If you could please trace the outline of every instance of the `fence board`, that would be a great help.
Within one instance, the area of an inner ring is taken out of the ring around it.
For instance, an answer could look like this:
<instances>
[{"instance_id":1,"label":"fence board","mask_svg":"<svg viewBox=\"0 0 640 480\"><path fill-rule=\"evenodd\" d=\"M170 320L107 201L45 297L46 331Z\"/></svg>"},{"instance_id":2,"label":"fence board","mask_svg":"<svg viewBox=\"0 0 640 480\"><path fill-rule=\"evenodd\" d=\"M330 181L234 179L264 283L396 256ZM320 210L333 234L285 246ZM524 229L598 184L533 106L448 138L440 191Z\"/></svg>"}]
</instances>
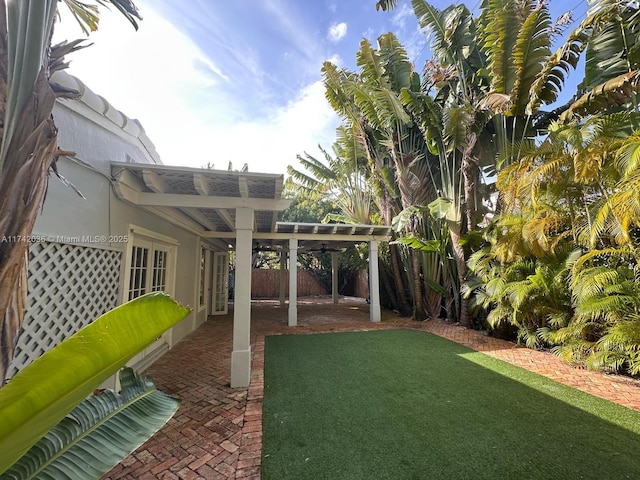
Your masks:
<instances>
[{"instance_id":1,"label":"fence board","mask_svg":"<svg viewBox=\"0 0 640 480\"><path fill-rule=\"evenodd\" d=\"M253 269L251 286L252 298L279 298L280 270L276 269ZM299 270L297 273L297 288L299 297L303 296L326 295L331 293L323 286L306 270ZM289 274L288 269L286 272L285 293L288 298L289 286Z\"/></svg>"}]
</instances>

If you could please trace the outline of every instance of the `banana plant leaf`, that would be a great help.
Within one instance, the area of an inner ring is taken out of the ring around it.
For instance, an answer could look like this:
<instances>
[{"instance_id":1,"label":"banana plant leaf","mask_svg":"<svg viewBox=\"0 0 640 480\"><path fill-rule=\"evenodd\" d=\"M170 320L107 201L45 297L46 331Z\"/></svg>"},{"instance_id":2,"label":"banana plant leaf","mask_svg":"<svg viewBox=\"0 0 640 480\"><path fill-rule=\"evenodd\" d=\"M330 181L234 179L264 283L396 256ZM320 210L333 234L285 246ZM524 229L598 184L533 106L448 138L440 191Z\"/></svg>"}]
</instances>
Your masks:
<instances>
[{"instance_id":1,"label":"banana plant leaf","mask_svg":"<svg viewBox=\"0 0 640 480\"><path fill-rule=\"evenodd\" d=\"M424 252L432 252L439 253L442 249L442 245L441 241L429 239L431 240L422 239L414 236L405 236L397 239L394 243L399 244L403 244L411 248Z\"/></svg>"},{"instance_id":2,"label":"banana plant leaf","mask_svg":"<svg viewBox=\"0 0 640 480\"><path fill-rule=\"evenodd\" d=\"M396 232L400 232L406 228L407 224L411 221L412 217L418 215L422 215L429 210L423 206L416 205L412 205L404 209L397 215L392 219L392 227Z\"/></svg>"},{"instance_id":3,"label":"banana plant leaf","mask_svg":"<svg viewBox=\"0 0 640 480\"><path fill-rule=\"evenodd\" d=\"M179 407L180 401L157 390L151 380L136 373L129 367L120 371L122 390L120 394L110 390L105 390L87 398L54 427L15 464L2 475L0 479L21 480L25 479L76 480L96 479L116 465L121 459L141 445L170 419Z\"/></svg>"},{"instance_id":4,"label":"banana plant leaf","mask_svg":"<svg viewBox=\"0 0 640 480\"><path fill-rule=\"evenodd\" d=\"M175 301L165 293L157 292L139 297L108 312L43 355L21 371L0 390L0 473L4 472L99 385L114 374L136 354L154 341L166 330L176 324L188 315L190 310Z\"/></svg>"}]
</instances>

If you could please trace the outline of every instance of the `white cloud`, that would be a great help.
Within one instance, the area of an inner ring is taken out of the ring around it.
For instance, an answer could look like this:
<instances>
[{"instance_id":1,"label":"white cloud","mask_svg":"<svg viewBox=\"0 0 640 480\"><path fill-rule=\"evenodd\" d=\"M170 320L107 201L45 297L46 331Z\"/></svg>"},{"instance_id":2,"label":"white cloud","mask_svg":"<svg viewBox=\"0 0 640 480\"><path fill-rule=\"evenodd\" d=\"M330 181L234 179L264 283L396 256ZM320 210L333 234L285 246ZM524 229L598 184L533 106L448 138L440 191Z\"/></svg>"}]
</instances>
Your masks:
<instances>
[{"instance_id":1,"label":"white cloud","mask_svg":"<svg viewBox=\"0 0 640 480\"><path fill-rule=\"evenodd\" d=\"M371 41L376 39L374 37L373 39L374 33L375 33L373 28L371 27L367 28L362 34L362 37L369 39Z\"/></svg>"},{"instance_id":2,"label":"white cloud","mask_svg":"<svg viewBox=\"0 0 640 480\"><path fill-rule=\"evenodd\" d=\"M415 18L414 12L412 8L407 4L402 4L399 9L395 12L391 20L392 24L401 29L405 28L407 21L411 19Z\"/></svg>"},{"instance_id":3,"label":"white cloud","mask_svg":"<svg viewBox=\"0 0 640 480\"><path fill-rule=\"evenodd\" d=\"M348 27L345 22L340 22L342 23L333 24L329 27L328 34L328 39L333 42L338 42L346 36Z\"/></svg>"},{"instance_id":4,"label":"white cloud","mask_svg":"<svg viewBox=\"0 0 640 480\"><path fill-rule=\"evenodd\" d=\"M131 117L138 117L146 125L150 119L159 119L171 123L172 115L168 116L168 112L180 111L183 106L193 100L193 92L205 92L229 81L227 76L201 49L169 23L150 9L146 9L144 21L137 32L117 13L105 11L101 14L100 29L89 37L90 47L69 55L70 65L69 73L78 77L98 94L103 96L115 107ZM66 17L56 28L56 40L82 37L73 19Z\"/></svg>"},{"instance_id":5,"label":"white cloud","mask_svg":"<svg viewBox=\"0 0 640 480\"><path fill-rule=\"evenodd\" d=\"M330 62L339 67L340 67L343 65L343 61L339 54L335 54L325 60L329 62Z\"/></svg>"},{"instance_id":6,"label":"white cloud","mask_svg":"<svg viewBox=\"0 0 640 480\"><path fill-rule=\"evenodd\" d=\"M128 116L139 119L165 164L200 168L210 162L220 169L226 169L230 160L236 169L248 162L250 171L285 174L288 164L297 165L296 156L307 151L315 155L318 142L328 149L334 140L339 120L324 97L324 87L319 80L292 94L294 99L282 107L274 106L267 115L256 113L256 109L248 110L225 92L228 81L226 72L208 57L194 42L147 6L138 33L117 14L103 13L101 20L101 29L90 37L91 46L83 51L72 54L70 73L79 77L90 88ZM57 29L57 40L78 38L81 34L71 19L64 19ZM252 119L237 123L238 118Z\"/></svg>"},{"instance_id":7,"label":"white cloud","mask_svg":"<svg viewBox=\"0 0 640 480\"><path fill-rule=\"evenodd\" d=\"M219 168L225 169L231 160L235 168L239 168L246 162L249 166L249 170L254 172L285 173L288 165L297 166L296 156L305 152L318 155L317 144L328 149L335 140L335 129L339 124L339 119L328 104L324 94L324 86L320 80L303 89L295 100L275 111L271 117L233 125L223 129L212 130L206 137L209 148L205 150L207 157L200 156L200 164L193 166L200 166L209 161Z\"/></svg>"}]
</instances>

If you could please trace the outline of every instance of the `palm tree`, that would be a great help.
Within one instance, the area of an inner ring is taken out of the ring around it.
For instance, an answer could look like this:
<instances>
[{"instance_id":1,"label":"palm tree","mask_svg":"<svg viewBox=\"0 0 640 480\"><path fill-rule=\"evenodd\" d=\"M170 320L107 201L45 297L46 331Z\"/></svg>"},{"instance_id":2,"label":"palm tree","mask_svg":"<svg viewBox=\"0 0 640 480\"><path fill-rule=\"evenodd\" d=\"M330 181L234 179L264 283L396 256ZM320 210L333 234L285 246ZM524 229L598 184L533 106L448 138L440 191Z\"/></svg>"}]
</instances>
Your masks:
<instances>
[{"instance_id":1,"label":"palm tree","mask_svg":"<svg viewBox=\"0 0 640 480\"><path fill-rule=\"evenodd\" d=\"M4 379L7 368L12 359L26 304L26 261L31 233L37 216L45 197L48 174L57 157L65 153L58 150L56 141L57 131L51 115L56 98L73 97L75 93L60 88L51 82L51 75L57 70L64 68L62 57L80 46L76 42L50 47L58 4L58 0L0 0L0 102L4 123L1 131L0 162L0 227L3 237L0 248L0 379ZM89 3L72 0L63 0L85 32L95 30L98 22L98 6L114 5L137 29L136 18L141 18L131 0L99 0Z\"/></svg>"},{"instance_id":2,"label":"palm tree","mask_svg":"<svg viewBox=\"0 0 640 480\"><path fill-rule=\"evenodd\" d=\"M476 228L478 222L480 167L485 166L489 172L496 172L517 157L520 146L536 136L542 123L558 117L569 106L547 113L540 110L542 104L550 104L556 100L568 72L575 67L591 33L586 23L570 35L565 45L553 55L550 47L563 22L552 23L546 3L534 1L486 0L482 2L480 16L475 19L464 5L455 5L439 10L423 0L412 0L412 5L420 26L431 36L431 46L434 56L425 69L425 85L428 90L419 93L403 92L403 101L421 127L427 143L436 147L440 164L442 205L448 207L447 217L461 284L465 281L466 263L460 241L461 234ZM469 324L463 298L460 317L463 324ZM381 2L377 6L385 10L395 7L396 2ZM430 88L435 90L434 98L430 96Z\"/></svg>"},{"instance_id":3,"label":"palm tree","mask_svg":"<svg viewBox=\"0 0 640 480\"><path fill-rule=\"evenodd\" d=\"M407 56L406 52L393 33L379 36L376 49L366 39L362 41L356 57L360 73L339 70L328 61L323 67L327 97L332 106L342 117L362 146L368 159L369 176L375 192L379 211L385 223L390 225L393 218L404 208L414 204L426 204L436 189L427 173L432 167L428 149L420 130L402 104L399 96L403 90L417 92L420 88L420 80ZM405 271L410 272L409 282L413 303L413 316L418 319L426 318L419 252L407 251L410 261L404 264ZM390 251L397 291L404 292L401 270L397 261L400 257L397 245L391 244Z\"/></svg>"}]
</instances>

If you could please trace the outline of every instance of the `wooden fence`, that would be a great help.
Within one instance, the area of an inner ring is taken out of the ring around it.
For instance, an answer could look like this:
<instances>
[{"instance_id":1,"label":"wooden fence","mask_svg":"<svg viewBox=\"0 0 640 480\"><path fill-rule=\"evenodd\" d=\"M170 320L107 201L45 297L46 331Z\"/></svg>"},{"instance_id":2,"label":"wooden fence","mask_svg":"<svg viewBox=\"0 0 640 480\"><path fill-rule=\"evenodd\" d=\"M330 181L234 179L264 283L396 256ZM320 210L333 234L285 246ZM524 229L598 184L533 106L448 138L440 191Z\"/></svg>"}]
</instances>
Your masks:
<instances>
[{"instance_id":1,"label":"wooden fence","mask_svg":"<svg viewBox=\"0 0 640 480\"><path fill-rule=\"evenodd\" d=\"M253 269L251 286L252 298L279 298L280 274L280 270L276 269ZM300 297L305 296L326 295L331 293L323 286L306 270L298 270L297 275L297 295ZM289 286L289 274L288 269L285 273L286 277L285 286L285 294L288 298Z\"/></svg>"},{"instance_id":2,"label":"wooden fence","mask_svg":"<svg viewBox=\"0 0 640 480\"><path fill-rule=\"evenodd\" d=\"M280 270L274 269L253 269L252 274L252 298L275 299L279 298ZM297 288L299 297L321 295L328 295L332 293L318 282L308 270L299 270L297 276ZM365 298L369 297L368 276L368 271L359 271L350 276L346 284L340 290L340 294L350 296ZM288 269L285 273L286 277L285 288L285 294L288 299L289 285Z\"/></svg>"}]
</instances>

